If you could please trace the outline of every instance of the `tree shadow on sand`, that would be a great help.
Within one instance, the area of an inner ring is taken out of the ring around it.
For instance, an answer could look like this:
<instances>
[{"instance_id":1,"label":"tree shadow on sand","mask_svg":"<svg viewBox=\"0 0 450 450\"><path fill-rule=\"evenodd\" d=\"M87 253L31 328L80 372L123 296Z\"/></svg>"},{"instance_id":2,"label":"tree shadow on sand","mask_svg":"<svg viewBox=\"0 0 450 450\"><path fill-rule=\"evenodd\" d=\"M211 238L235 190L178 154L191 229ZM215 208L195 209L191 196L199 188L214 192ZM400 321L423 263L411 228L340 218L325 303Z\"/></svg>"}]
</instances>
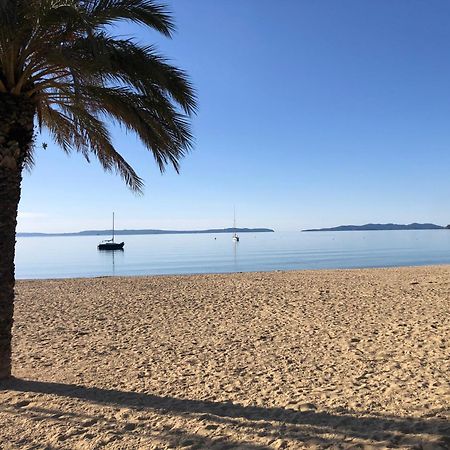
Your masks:
<instances>
[{"instance_id":1,"label":"tree shadow on sand","mask_svg":"<svg viewBox=\"0 0 450 450\"><path fill-rule=\"evenodd\" d=\"M354 448L379 448L387 446L420 449L450 449L450 424L445 413L422 419L358 413L349 411L327 412L313 410L302 412L296 410L273 407L245 406L229 402L219 402L163 397L145 393L122 391L66 384L13 379L0 384L0 390L28 393L45 394L84 401L97 405L131 408L141 412L149 411L164 415L177 416L209 423L212 430L215 424L222 427L238 429L240 435L250 436L247 442L239 442L212 440L204 436L197 443L203 448L235 448L262 449L268 446L249 443L251 436L265 437L268 441L280 438L298 443L313 444L317 447ZM195 439L199 437L182 430L178 431L162 430L158 437L170 443L180 437L180 433L184 433L183 439ZM57 412L53 411L52 417L58 417ZM47 410L40 413L49 416ZM75 414L78 421L80 416Z\"/></svg>"}]
</instances>

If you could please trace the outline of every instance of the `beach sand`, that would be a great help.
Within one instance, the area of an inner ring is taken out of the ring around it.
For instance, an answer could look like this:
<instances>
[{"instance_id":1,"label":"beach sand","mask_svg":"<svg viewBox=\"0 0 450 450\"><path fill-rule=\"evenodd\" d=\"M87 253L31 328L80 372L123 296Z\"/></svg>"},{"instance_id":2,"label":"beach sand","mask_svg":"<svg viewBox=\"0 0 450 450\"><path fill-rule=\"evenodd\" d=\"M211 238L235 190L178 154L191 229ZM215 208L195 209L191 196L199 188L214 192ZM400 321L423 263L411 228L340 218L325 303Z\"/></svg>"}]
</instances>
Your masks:
<instances>
[{"instance_id":1,"label":"beach sand","mask_svg":"<svg viewBox=\"0 0 450 450\"><path fill-rule=\"evenodd\" d=\"M450 266L355 270L306 271L215 275L18 281L14 335L14 380L0 384L0 449L165 449L169 448L256 449L450 449Z\"/></svg>"}]
</instances>

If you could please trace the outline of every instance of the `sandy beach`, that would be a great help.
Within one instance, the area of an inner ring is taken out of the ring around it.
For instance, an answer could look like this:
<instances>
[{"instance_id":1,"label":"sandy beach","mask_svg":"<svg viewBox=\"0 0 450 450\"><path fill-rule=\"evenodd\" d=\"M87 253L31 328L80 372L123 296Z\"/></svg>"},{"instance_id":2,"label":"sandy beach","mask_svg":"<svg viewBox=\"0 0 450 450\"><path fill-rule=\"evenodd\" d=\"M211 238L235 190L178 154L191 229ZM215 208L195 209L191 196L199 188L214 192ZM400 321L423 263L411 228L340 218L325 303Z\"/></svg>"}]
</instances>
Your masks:
<instances>
[{"instance_id":1,"label":"sandy beach","mask_svg":"<svg viewBox=\"0 0 450 450\"><path fill-rule=\"evenodd\" d=\"M215 275L18 281L14 333L14 380L0 385L0 449L163 449L175 448L248 449L392 449L450 449L450 266L429 267L355 270L309 271Z\"/></svg>"}]
</instances>

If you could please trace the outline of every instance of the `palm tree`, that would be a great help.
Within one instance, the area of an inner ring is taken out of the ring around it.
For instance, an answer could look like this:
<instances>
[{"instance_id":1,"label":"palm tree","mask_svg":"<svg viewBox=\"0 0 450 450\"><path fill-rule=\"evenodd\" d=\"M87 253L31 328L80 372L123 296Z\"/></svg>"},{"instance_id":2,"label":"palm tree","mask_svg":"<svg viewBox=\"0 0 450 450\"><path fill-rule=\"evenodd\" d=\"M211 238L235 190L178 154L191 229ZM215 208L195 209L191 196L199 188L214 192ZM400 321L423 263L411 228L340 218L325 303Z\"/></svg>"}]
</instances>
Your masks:
<instances>
[{"instance_id":1,"label":"palm tree","mask_svg":"<svg viewBox=\"0 0 450 450\"><path fill-rule=\"evenodd\" d=\"M150 0L0 0L0 379L11 377L11 334L13 319L15 230L23 169L33 165L33 148L35 129L45 127L58 145L66 152L78 151L88 160L92 156L96 157L105 170L118 172L133 191L141 192L144 183L112 144L105 119L124 125L127 130L134 132L152 153L161 171L170 164L178 171L180 160L191 147L190 117L196 110L195 93L184 72L172 66L150 46L141 46L131 39L118 38L112 34L113 26L120 21L129 21L153 29L170 38L174 29L172 18L165 7Z\"/></svg>"}]
</instances>

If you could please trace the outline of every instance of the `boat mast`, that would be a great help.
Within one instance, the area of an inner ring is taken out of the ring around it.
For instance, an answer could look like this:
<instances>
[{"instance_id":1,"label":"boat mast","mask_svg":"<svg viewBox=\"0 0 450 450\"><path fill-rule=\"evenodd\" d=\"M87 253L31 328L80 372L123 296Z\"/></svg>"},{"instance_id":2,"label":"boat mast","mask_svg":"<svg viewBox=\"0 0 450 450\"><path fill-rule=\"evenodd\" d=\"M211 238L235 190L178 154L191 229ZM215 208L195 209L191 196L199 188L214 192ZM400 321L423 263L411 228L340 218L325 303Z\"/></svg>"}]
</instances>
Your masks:
<instances>
[{"instance_id":1,"label":"boat mast","mask_svg":"<svg viewBox=\"0 0 450 450\"><path fill-rule=\"evenodd\" d=\"M114 213L113 211L113 215L112 230L112 242L114 242Z\"/></svg>"},{"instance_id":2,"label":"boat mast","mask_svg":"<svg viewBox=\"0 0 450 450\"><path fill-rule=\"evenodd\" d=\"M234 242L238 242L239 241L239 237L237 233L236 224L236 218L235 205L233 206L234 212L233 229L234 233L233 234L233 240Z\"/></svg>"}]
</instances>

